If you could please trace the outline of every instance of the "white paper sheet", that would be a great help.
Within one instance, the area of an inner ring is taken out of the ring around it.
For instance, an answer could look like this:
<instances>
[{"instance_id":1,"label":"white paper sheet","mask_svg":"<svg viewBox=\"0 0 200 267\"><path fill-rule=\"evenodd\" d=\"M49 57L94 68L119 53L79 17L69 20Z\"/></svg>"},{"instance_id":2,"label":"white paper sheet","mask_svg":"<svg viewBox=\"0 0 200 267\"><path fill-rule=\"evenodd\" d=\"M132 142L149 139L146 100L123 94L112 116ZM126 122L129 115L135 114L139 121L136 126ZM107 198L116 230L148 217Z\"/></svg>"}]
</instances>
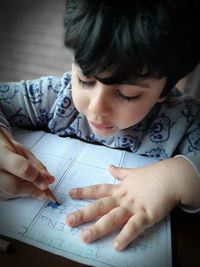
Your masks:
<instances>
[{"instance_id":1,"label":"white paper sheet","mask_svg":"<svg viewBox=\"0 0 200 267\"><path fill-rule=\"evenodd\" d=\"M55 183L50 187L62 204L56 209L52 208L47 201L41 201L29 198L22 198L6 201L0 201L0 234L11 237L40 248L84 264L95 266L104 267L110 266L117 267L153 267L157 266L168 267L172 267L171 244L171 236L170 219L166 218L140 235L127 249L121 252L115 251L112 246L112 242L119 230L118 230L99 240L90 244L84 244L79 238L80 229L86 227L86 224L72 229L65 224L65 219L66 215L88 204L92 200L73 200L69 198L68 192L71 188L76 187L100 183L114 183L119 182L111 176L107 170L108 164L113 164L117 166L132 167L137 167L152 163L152 159L145 157L134 155L128 152L90 144L71 138L61 138L55 135L49 134L42 132L32 132L25 130L19 130L15 129L13 133L16 139L30 148L33 152L46 166L49 170L56 178Z\"/></svg>"}]
</instances>

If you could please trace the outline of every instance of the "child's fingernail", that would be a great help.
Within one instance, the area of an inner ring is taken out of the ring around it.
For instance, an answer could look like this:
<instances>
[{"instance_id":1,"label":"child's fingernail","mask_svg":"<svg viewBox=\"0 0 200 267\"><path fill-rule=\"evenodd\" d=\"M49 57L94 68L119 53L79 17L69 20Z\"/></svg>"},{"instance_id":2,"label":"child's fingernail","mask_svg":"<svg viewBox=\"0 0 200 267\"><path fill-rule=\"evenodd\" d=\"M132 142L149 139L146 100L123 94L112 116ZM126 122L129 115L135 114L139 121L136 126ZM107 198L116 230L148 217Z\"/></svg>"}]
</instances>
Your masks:
<instances>
[{"instance_id":1,"label":"child's fingernail","mask_svg":"<svg viewBox=\"0 0 200 267\"><path fill-rule=\"evenodd\" d=\"M115 242L113 245L114 249L118 250L116 251L121 251L122 250L122 246L118 243L120 242Z\"/></svg>"},{"instance_id":2,"label":"child's fingernail","mask_svg":"<svg viewBox=\"0 0 200 267\"><path fill-rule=\"evenodd\" d=\"M69 215L67 218L67 223L70 227L71 226L75 225L76 221L76 219L75 215L71 214L73 215Z\"/></svg>"},{"instance_id":3,"label":"child's fingernail","mask_svg":"<svg viewBox=\"0 0 200 267\"><path fill-rule=\"evenodd\" d=\"M47 178L49 183L53 183L55 181L55 177L52 175L48 175Z\"/></svg>"},{"instance_id":4,"label":"child's fingernail","mask_svg":"<svg viewBox=\"0 0 200 267\"><path fill-rule=\"evenodd\" d=\"M39 184L39 188L42 190L43 190L47 189L48 185L46 182L42 182Z\"/></svg>"},{"instance_id":5,"label":"child's fingernail","mask_svg":"<svg viewBox=\"0 0 200 267\"><path fill-rule=\"evenodd\" d=\"M81 233L81 238L84 242L88 243L91 239L91 231L86 229L87 230L82 230Z\"/></svg>"},{"instance_id":6,"label":"child's fingernail","mask_svg":"<svg viewBox=\"0 0 200 267\"><path fill-rule=\"evenodd\" d=\"M71 198L75 197L76 193L76 189L71 189L69 192L70 197L73 197Z\"/></svg>"},{"instance_id":7,"label":"child's fingernail","mask_svg":"<svg viewBox=\"0 0 200 267\"><path fill-rule=\"evenodd\" d=\"M46 171L43 175L47 181L49 183L53 183L55 181L55 177L47 172Z\"/></svg>"}]
</instances>

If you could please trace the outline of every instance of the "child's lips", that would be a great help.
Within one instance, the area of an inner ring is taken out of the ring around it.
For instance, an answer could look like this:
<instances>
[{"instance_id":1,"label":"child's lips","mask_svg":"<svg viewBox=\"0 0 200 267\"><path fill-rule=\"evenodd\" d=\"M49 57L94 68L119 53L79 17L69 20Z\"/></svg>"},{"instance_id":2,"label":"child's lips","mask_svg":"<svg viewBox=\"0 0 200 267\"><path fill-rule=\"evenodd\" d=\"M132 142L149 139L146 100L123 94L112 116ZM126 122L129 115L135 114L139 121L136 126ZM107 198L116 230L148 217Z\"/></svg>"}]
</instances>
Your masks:
<instances>
[{"instance_id":1,"label":"child's lips","mask_svg":"<svg viewBox=\"0 0 200 267\"><path fill-rule=\"evenodd\" d=\"M90 120L90 124L95 128L98 129L109 130L113 128L115 127L112 125L106 124L102 124L91 121Z\"/></svg>"}]
</instances>

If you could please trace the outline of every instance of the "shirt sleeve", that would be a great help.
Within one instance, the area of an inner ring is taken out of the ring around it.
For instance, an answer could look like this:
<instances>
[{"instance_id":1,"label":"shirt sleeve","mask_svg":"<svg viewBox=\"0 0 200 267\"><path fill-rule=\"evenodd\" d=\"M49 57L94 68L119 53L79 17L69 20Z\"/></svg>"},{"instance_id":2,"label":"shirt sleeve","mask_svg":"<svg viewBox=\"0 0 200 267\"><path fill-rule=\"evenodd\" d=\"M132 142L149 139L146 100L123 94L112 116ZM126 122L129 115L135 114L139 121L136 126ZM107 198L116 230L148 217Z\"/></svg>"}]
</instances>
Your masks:
<instances>
[{"instance_id":1,"label":"shirt sleeve","mask_svg":"<svg viewBox=\"0 0 200 267\"><path fill-rule=\"evenodd\" d=\"M200 182L200 111L198 110L193 120L185 134L183 139L180 144L179 149L178 147L179 153L175 156L178 157L184 157L189 162L196 172ZM200 208L198 209L194 209L180 205L180 208L187 212L193 213L196 212L200 212Z\"/></svg>"},{"instance_id":2,"label":"shirt sleeve","mask_svg":"<svg viewBox=\"0 0 200 267\"><path fill-rule=\"evenodd\" d=\"M196 171L200 179L200 112L198 109L198 111L192 122L190 124L182 140L181 141L176 155L178 156L178 155L182 156L188 160L194 168Z\"/></svg>"},{"instance_id":3,"label":"shirt sleeve","mask_svg":"<svg viewBox=\"0 0 200 267\"><path fill-rule=\"evenodd\" d=\"M59 110L59 107L62 106L62 100L68 98L70 103L66 108L70 109L72 104L71 95L71 73L69 72L64 74L62 78L52 76L44 77L34 80L24 80L20 82L0 83L0 126L6 127L8 129L12 126L17 126L21 127L34 129L35 128L40 129L45 128L49 128L52 119L55 118L55 114L62 113L62 110Z\"/></svg>"}]
</instances>

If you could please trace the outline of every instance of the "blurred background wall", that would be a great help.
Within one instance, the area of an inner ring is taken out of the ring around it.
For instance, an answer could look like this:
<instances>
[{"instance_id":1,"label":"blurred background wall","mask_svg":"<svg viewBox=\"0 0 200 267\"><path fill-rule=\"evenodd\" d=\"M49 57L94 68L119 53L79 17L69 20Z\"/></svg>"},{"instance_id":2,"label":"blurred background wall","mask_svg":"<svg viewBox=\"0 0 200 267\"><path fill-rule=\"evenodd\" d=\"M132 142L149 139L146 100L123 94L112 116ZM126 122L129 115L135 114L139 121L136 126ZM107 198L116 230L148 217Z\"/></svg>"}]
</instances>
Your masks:
<instances>
[{"instance_id":1,"label":"blurred background wall","mask_svg":"<svg viewBox=\"0 0 200 267\"><path fill-rule=\"evenodd\" d=\"M23 79L33 79L45 75L62 75L66 70L70 70L72 59L71 53L68 49L64 47L64 36L63 17L65 0L0 0L0 81L17 81Z\"/></svg>"}]
</instances>

